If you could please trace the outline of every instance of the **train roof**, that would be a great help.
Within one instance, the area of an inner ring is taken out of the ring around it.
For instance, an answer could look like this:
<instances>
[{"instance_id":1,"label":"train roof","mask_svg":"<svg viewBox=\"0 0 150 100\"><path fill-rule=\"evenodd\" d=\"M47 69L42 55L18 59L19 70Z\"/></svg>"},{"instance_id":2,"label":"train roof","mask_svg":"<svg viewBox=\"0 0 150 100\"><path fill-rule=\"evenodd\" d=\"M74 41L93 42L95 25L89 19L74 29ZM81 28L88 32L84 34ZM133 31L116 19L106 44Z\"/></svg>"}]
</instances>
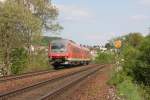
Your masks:
<instances>
[{"instance_id":1,"label":"train roof","mask_svg":"<svg viewBox=\"0 0 150 100\"><path fill-rule=\"evenodd\" d=\"M66 39L56 39L58 40L54 40L50 43L60 43L58 42L65 43L69 43L70 42L76 44L74 41Z\"/></svg>"},{"instance_id":2,"label":"train roof","mask_svg":"<svg viewBox=\"0 0 150 100\"><path fill-rule=\"evenodd\" d=\"M50 43L61 43L66 44L71 43L77 47L81 48L85 50L89 51L89 49L85 47L81 46L75 42L71 40L65 39L56 39L58 40L54 40Z\"/></svg>"}]
</instances>

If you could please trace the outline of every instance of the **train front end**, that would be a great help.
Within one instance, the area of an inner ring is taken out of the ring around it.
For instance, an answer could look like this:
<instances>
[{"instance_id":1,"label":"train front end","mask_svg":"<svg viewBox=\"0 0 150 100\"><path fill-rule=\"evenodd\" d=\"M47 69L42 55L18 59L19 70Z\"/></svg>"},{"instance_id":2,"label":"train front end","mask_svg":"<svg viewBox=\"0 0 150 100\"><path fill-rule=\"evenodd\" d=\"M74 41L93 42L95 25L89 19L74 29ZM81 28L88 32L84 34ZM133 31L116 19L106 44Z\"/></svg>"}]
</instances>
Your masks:
<instances>
[{"instance_id":1,"label":"train front end","mask_svg":"<svg viewBox=\"0 0 150 100\"><path fill-rule=\"evenodd\" d=\"M66 63L66 59L68 58L67 45L67 41L65 40L54 40L56 41L52 41L49 46L49 54L48 52L49 59L51 64L55 67L62 65Z\"/></svg>"}]
</instances>

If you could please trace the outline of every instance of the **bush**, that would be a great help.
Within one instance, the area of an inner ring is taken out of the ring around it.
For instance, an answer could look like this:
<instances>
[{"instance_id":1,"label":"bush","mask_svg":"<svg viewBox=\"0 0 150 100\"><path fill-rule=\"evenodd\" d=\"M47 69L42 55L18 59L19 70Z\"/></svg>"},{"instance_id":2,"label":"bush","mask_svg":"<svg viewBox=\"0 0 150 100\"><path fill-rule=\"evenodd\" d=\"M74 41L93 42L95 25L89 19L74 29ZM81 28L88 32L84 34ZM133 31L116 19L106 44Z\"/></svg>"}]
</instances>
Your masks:
<instances>
[{"instance_id":1,"label":"bush","mask_svg":"<svg viewBox=\"0 0 150 100\"><path fill-rule=\"evenodd\" d=\"M123 96L125 100L142 100L143 98L146 100L150 100L150 36L143 38L136 39L137 36L133 38L129 38L129 40L125 41L124 46L121 48L120 59L124 59L125 60L121 63L122 69L122 70L118 72L114 72L110 81L108 82L111 84L116 86L118 91L119 96ZM138 42L138 43L136 42L137 40Z\"/></svg>"},{"instance_id":2,"label":"bush","mask_svg":"<svg viewBox=\"0 0 150 100\"><path fill-rule=\"evenodd\" d=\"M124 100L142 100L141 92L137 91L140 90L142 90L135 84L134 84L132 80L133 80L132 77L127 76L127 73L123 72L125 71L121 71L119 72L115 72L113 73L110 81L109 80L109 84L114 85L115 85L117 89L117 93L120 98Z\"/></svg>"},{"instance_id":3,"label":"bush","mask_svg":"<svg viewBox=\"0 0 150 100\"><path fill-rule=\"evenodd\" d=\"M95 57L95 62L101 64L110 64L114 63L114 55L111 53L99 52L96 58Z\"/></svg>"},{"instance_id":4,"label":"bush","mask_svg":"<svg viewBox=\"0 0 150 100\"><path fill-rule=\"evenodd\" d=\"M118 85L117 87L119 96L125 99L126 100L142 100L142 98L140 94L141 93L137 91L140 90L138 88L132 81L130 77L126 77L126 80L125 80L119 84Z\"/></svg>"},{"instance_id":5,"label":"bush","mask_svg":"<svg viewBox=\"0 0 150 100\"><path fill-rule=\"evenodd\" d=\"M35 52L30 55L28 55L27 51L23 48L17 48L13 50L11 54L11 73L14 74L20 74L24 73L37 71L46 70L52 69L52 68L50 65L49 67L47 53L43 50L37 51L35 54Z\"/></svg>"},{"instance_id":6,"label":"bush","mask_svg":"<svg viewBox=\"0 0 150 100\"><path fill-rule=\"evenodd\" d=\"M133 77L134 76L133 69L137 66L135 65L137 56L139 54L139 50L129 45L127 46L126 47L122 49L121 54L122 56L123 54L122 58L123 56L124 62L122 64L123 70L126 74L127 72L127 75Z\"/></svg>"},{"instance_id":7,"label":"bush","mask_svg":"<svg viewBox=\"0 0 150 100\"><path fill-rule=\"evenodd\" d=\"M18 74L22 73L22 71L26 68L27 58L27 51L23 48L16 48L18 49L14 49L11 54L11 60L12 58L11 62L12 66L11 67L11 73L14 74Z\"/></svg>"},{"instance_id":8,"label":"bush","mask_svg":"<svg viewBox=\"0 0 150 100\"><path fill-rule=\"evenodd\" d=\"M109 84L117 86L118 84L122 83L125 79L124 75L125 77L125 73L120 71L121 72L115 72L115 70L112 74L111 79L109 82Z\"/></svg>"},{"instance_id":9,"label":"bush","mask_svg":"<svg viewBox=\"0 0 150 100\"><path fill-rule=\"evenodd\" d=\"M38 50L40 51L36 51L36 53L31 55L30 58L31 61L27 61L29 62L27 65L26 69L24 70L25 74L27 72L37 71L44 70L48 70L53 68L49 65L48 60L47 53L43 50Z\"/></svg>"},{"instance_id":10,"label":"bush","mask_svg":"<svg viewBox=\"0 0 150 100\"><path fill-rule=\"evenodd\" d=\"M135 77L134 77L138 82L146 85L150 85L150 37L148 38L146 38L140 46L139 51L140 49L140 54L138 56L136 60L136 64L135 62L136 67L134 69L134 73Z\"/></svg>"}]
</instances>

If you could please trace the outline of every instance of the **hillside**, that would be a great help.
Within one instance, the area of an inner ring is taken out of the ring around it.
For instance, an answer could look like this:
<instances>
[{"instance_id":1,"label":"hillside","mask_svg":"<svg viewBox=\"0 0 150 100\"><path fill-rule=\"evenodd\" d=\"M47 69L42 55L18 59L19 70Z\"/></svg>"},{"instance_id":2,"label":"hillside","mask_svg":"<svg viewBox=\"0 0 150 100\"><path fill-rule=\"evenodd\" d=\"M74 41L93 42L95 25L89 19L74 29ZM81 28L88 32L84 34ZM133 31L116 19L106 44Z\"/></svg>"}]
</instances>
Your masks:
<instances>
[{"instance_id":1,"label":"hillside","mask_svg":"<svg viewBox=\"0 0 150 100\"><path fill-rule=\"evenodd\" d=\"M50 42L57 39L62 39L59 37L52 37L46 36L42 36L40 40L38 41L33 41L33 43L34 45L47 46L49 43Z\"/></svg>"}]
</instances>

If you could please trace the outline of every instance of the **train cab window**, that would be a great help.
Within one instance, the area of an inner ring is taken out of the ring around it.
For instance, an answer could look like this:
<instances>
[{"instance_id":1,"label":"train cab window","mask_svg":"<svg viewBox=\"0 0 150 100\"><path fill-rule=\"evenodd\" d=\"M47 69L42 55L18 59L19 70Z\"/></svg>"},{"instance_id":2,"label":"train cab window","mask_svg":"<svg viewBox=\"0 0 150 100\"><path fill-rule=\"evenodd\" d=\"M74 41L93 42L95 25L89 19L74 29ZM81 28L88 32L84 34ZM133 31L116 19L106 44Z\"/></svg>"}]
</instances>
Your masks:
<instances>
[{"instance_id":1,"label":"train cab window","mask_svg":"<svg viewBox=\"0 0 150 100\"><path fill-rule=\"evenodd\" d=\"M58 43L53 43L51 46L52 53L53 52L66 52L66 46L64 44Z\"/></svg>"}]
</instances>

